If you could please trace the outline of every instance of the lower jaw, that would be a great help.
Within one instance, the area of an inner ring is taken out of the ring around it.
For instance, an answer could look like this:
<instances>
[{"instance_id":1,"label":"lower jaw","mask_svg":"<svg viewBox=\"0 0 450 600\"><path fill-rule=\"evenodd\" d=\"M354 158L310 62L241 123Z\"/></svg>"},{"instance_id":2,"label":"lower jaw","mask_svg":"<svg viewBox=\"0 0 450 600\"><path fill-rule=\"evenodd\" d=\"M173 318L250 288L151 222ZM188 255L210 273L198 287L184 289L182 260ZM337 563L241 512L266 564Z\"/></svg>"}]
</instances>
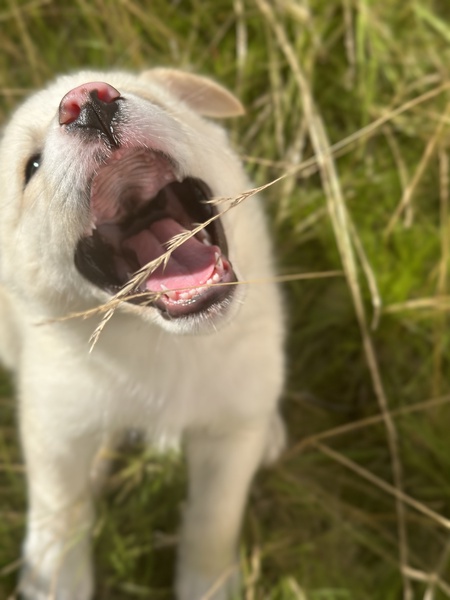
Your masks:
<instances>
[{"instance_id":1,"label":"lower jaw","mask_svg":"<svg viewBox=\"0 0 450 600\"><path fill-rule=\"evenodd\" d=\"M154 306L158 309L162 317L168 320L185 320L191 318L207 319L210 316L214 316L226 312L233 297L237 281L235 277L214 289L206 290L186 301L181 301L173 302L160 298L154 302ZM217 294L217 288L221 290Z\"/></svg>"},{"instance_id":2,"label":"lower jaw","mask_svg":"<svg viewBox=\"0 0 450 600\"><path fill-rule=\"evenodd\" d=\"M164 320L175 322L180 321L186 322L191 319L206 321L210 318L216 318L223 314L227 313L234 298L238 281L234 272L231 268L222 280L214 284L206 284L198 289L200 293L192 294L190 298L185 300L181 299L175 300L169 298L164 293L150 290L138 290L129 292L129 295L122 295L120 287L98 286L107 293L111 300L121 300L124 306L140 308L140 314L144 317L145 311L152 308L156 310Z\"/></svg>"}]
</instances>

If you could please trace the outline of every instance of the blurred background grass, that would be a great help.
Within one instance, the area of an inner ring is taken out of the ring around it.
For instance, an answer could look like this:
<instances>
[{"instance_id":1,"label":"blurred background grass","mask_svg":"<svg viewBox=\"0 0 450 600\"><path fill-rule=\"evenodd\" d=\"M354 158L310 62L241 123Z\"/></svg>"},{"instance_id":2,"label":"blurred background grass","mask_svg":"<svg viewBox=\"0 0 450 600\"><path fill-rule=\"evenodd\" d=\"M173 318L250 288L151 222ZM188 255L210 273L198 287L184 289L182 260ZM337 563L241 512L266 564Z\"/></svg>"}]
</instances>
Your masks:
<instances>
[{"instance_id":1,"label":"blurred background grass","mask_svg":"<svg viewBox=\"0 0 450 600\"><path fill-rule=\"evenodd\" d=\"M212 76L236 92L247 106L247 116L229 123L232 138L257 185L284 174L291 174L264 193L275 241L280 274L301 274L340 270L342 276L285 283L289 374L283 406L289 428L290 448L276 468L259 474L251 496L242 548L246 600L405 600L450 598L450 488L449 273L450 231L449 210L450 6L446 0L410 0L386 2L367 0L116 0L0 0L0 122L4 122L17 102L57 74L87 66L139 70L154 65L172 65ZM95 542L98 571L98 599L169 598L177 527L185 480L184 468L176 457L161 458L139 448L118 458L117 468L100 503ZM16 432L16 407L6 375L0 389L0 598L14 594L25 512L24 476Z\"/></svg>"}]
</instances>

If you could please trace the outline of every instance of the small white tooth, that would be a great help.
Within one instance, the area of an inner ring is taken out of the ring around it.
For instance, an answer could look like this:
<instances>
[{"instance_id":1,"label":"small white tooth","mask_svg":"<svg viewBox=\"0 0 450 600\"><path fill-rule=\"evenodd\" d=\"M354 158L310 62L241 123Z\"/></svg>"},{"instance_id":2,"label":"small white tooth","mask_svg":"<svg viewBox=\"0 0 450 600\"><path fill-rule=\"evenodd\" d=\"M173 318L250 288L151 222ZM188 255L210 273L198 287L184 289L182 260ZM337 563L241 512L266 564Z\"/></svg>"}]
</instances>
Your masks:
<instances>
[{"instance_id":1,"label":"small white tooth","mask_svg":"<svg viewBox=\"0 0 450 600\"><path fill-rule=\"evenodd\" d=\"M94 234L93 233L97 228L94 222L92 220L88 226L87 226L85 234L85 235L89 236Z\"/></svg>"},{"instance_id":2,"label":"small white tooth","mask_svg":"<svg viewBox=\"0 0 450 600\"><path fill-rule=\"evenodd\" d=\"M189 292L182 292L184 293L180 293L179 298L182 300L187 300L191 298L191 293Z\"/></svg>"},{"instance_id":3,"label":"small white tooth","mask_svg":"<svg viewBox=\"0 0 450 600\"><path fill-rule=\"evenodd\" d=\"M212 241L210 236L208 232L204 229L201 229L196 235L200 241L204 244L208 246L212 246ZM201 224L197 223L196 223L191 224L195 227L196 227Z\"/></svg>"},{"instance_id":4,"label":"small white tooth","mask_svg":"<svg viewBox=\"0 0 450 600\"><path fill-rule=\"evenodd\" d=\"M160 286L162 290L167 291L170 289L162 283L160 283Z\"/></svg>"},{"instance_id":5,"label":"small white tooth","mask_svg":"<svg viewBox=\"0 0 450 600\"><path fill-rule=\"evenodd\" d=\"M221 279L220 275L216 272L212 278L212 280L214 283L218 283Z\"/></svg>"},{"instance_id":6,"label":"small white tooth","mask_svg":"<svg viewBox=\"0 0 450 600\"><path fill-rule=\"evenodd\" d=\"M223 270L223 264L222 257L219 257L219 258L216 263L216 268L219 270Z\"/></svg>"}]
</instances>

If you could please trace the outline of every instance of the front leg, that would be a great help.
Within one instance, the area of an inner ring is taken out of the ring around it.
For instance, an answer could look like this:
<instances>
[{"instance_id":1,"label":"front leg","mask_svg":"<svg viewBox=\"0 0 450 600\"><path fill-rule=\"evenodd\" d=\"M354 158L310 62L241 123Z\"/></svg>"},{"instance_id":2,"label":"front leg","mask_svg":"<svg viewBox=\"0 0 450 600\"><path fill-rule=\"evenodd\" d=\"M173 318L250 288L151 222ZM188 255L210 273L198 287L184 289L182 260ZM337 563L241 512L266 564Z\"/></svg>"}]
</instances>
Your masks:
<instances>
[{"instance_id":1,"label":"front leg","mask_svg":"<svg viewBox=\"0 0 450 600\"><path fill-rule=\"evenodd\" d=\"M26 537L23 550L24 563L20 583L21 597L27 600L90 600L93 592L93 578L91 561L90 538L93 515L89 476L92 460L98 446L98 436L79 429L72 419L68 420L62 412L55 420L55 413L50 411L51 403L45 411L41 405L38 410L22 407L21 432L27 467L29 504Z\"/></svg>"},{"instance_id":2,"label":"front leg","mask_svg":"<svg viewBox=\"0 0 450 600\"><path fill-rule=\"evenodd\" d=\"M239 591L239 575L237 551L239 534L249 486L254 475L264 456L271 423L265 421L236 432L212 433L195 431L189 435L186 444L189 478L189 491L180 542L177 578L177 600L224 600L230 598Z\"/></svg>"}]
</instances>

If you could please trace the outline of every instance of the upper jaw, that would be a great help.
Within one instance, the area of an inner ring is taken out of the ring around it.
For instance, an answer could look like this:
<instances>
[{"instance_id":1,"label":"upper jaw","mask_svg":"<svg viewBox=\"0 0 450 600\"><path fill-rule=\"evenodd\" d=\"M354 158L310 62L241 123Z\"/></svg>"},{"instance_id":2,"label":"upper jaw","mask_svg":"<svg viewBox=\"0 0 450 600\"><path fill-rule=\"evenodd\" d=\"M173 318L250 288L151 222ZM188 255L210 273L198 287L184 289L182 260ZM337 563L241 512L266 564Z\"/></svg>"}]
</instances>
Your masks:
<instances>
[{"instance_id":1,"label":"upper jaw","mask_svg":"<svg viewBox=\"0 0 450 600\"><path fill-rule=\"evenodd\" d=\"M75 248L75 264L79 272L94 285L111 295L120 294L129 302L154 307L164 317L171 320L215 314L225 312L230 302L236 278L229 259L226 235L216 207L208 202L213 196L210 187L193 173L186 173L186 164L179 157L195 155L197 139L191 135L184 136L182 120L175 120L162 109L145 100L133 97L124 97L119 90L104 82L89 82L71 89L62 99L58 110L59 129L68 143L74 139L77 147L88 156L84 164L90 164L93 174L88 185L89 221ZM181 151L183 137L190 141L185 152ZM170 253L167 247L173 243L173 237L178 239ZM200 222L205 224L201 231L194 231ZM194 169L204 169L204 163ZM138 281L134 276L138 271L140 276Z\"/></svg>"}]
</instances>

